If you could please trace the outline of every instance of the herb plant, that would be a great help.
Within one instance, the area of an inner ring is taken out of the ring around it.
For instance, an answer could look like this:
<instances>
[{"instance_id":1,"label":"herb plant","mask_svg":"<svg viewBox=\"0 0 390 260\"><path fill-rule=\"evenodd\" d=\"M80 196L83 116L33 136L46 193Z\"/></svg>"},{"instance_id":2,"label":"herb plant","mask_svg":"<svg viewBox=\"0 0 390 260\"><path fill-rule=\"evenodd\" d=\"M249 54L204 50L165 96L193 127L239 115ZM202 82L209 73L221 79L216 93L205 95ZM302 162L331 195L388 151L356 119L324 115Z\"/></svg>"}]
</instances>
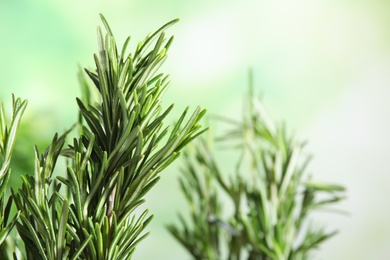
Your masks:
<instances>
[{"instance_id":1,"label":"herb plant","mask_svg":"<svg viewBox=\"0 0 390 260\"><path fill-rule=\"evenodd\" d=\"M12 197L9 195L7 200L7 187L11 174L10 164L17 130L19 126L21 118L26 108L27 104L26 100L23 101L19 98L12 97L12 111L10 123L8 124L3 104L0 100L0 176L0 247L0 256L3 258L8 255L5 249L6 247L4 242L14 226L20 213L19 211L9 223L8 220L11 214Z\"/></svg>"},{"instance_id":2,"label":"herb plant","mask_svg":"<svg viewBox=\"0 0 390 260\"><path fill-rule=\"evenodd\" d=\"M312 224L309 217L311 212L341 200L344 188L338 185L315 182L305 172L311 156L304 155L304 144L288 136L284 128L277 128L268 117L259 100L255 98L252 90L246 100L247 107L244 111L242 122L226 118L222 118L232 129L216 140L218 145L231 146L237 160L236 166L229 170L230 174L220 165L227 164L229 159L219 157L213 152L212 141L203 139L185 152L185 161L180 178L180 186L190 210L189 220L179 214L180 224L173 224L168 226L169 231L186 249L194 259L230 259L234 260L245 259L289 260L310 259L310 253L324 241L333 236L337 232L329 232Z\"/></svg>"},{"instance_id":3,"label":"herb plant","mask_svg":"<svg viewBox=\"0 0 390 260\"><path fill-rule=\"evenodd\" d=\"M197 108L187 120L188 108L171 127L163 122L174 106L162 109L161 100L170 83L167 76L157 71L166 58L173 37L166 39L164 31L178 20L173 20L162 27L139 43L133 53L127 53L130 36L125 42L122 50L118 50L112 31L105 19L101 16L107 34L103 34L98 27L98 53L94 56L96 70L84 70L93 84L93 87L82 74L80 78L83 95L77 102L80 112L79 120L77 126L79 135L66 145L68 139L72 132L72 127L62 135L55 134L49 147L42 154L35 147L35 174L22 176L22 187L17 191L10 189L18 211L17 230L25 246L26 259L130 259L135 247L147 234L143 231L152 218L147 209L138 216L135 211L144 201L144 196L159 180L159 174L179 156L180 150L205 130L198 123L206 111ZM5 203L4 192L9 174L8 167L16 128L26 104L18 99L14 103L14 115L9 132L5 126L3 113L1 113L1 142L2 165L0 203L2 211L0 241L8 234L15 220L6 226L9 213L9 202ZM59 157L65 157L67 162L66 173L57 172L56 167ZM94 100L92 95L97 94L98 98Z\"/></svg>"}]
</instances>

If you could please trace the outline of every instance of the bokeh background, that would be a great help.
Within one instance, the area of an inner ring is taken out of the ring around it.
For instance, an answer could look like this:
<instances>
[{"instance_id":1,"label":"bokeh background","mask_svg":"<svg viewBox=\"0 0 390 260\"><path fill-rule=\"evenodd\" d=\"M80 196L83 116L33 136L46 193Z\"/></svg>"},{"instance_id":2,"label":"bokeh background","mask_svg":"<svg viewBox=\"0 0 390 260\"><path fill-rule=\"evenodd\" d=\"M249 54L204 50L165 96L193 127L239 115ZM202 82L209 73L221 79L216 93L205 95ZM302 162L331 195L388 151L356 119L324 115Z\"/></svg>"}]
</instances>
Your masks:
<instances>
[{"instance_id":1,"label":"bokeh background","mask_svg":"<svg viewBox=\"0 0 390 260\"><path fill-rule=\"evenodd\" d=\"M390 2L385 0L339 0L335 1L307 0L276 1L264 0L230 0L198 1L178 0L54 1L0 0L0 98L10 107L11 93L29 100L16 148L16 155L20 171L30 171L34 143L43 150L49 143L55 131L61 132L78 119L75 97L80 94L77 76L79 68L94 66L92 56L96 51L96 26L101 24L98 14L103 13L109 22L120 45L128 35L132 35L133 46L147 34L174 18L181 18L180 22L168 31L176 36L168 60L162 70L170 74L173 83L165 97L165 104L175 103L178 115L188 104L193 108L199 105L208 109L210 113L236 117L240 115L243 97L248 89L248 70L252 67L257 93L261 94L265 106L275 122L285 122L291 132L310 143L306 149L315 155L309 170L315 179L344 184L347 188L347 198L338 208L348 212L349 216L327 213L319 214L318 222L341 232L320 248L315 259L390 259L390 206L388 200L390 193L390 169L388 165L390 155ZM177 220L176 215L178 211L186 210L177 185L177 167L173 166L166 171L161 181L148 197L147 205L156 216L149 228L151 234L136 250L134 259L190 259L187 254L165 229L165 225ZM18 183L13 180L12 185L16 187Z\"/></svg>"}]
</instances>

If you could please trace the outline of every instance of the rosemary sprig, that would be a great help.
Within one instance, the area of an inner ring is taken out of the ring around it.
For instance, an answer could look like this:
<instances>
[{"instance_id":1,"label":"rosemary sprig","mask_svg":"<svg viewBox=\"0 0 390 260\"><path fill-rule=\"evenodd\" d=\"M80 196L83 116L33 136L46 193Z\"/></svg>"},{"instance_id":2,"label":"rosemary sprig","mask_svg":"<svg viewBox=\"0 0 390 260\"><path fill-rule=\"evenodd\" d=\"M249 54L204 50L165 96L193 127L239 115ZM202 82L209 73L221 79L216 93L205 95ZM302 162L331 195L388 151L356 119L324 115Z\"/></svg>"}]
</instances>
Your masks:
<instances>
[{"instance_id":1,"label":"rosemary sprig","mask_svg":"<svg viewBox=\"0 0 390 260\"><path fill-rule=\"evenodd\" d=\"M23 101L19 98L12 97L12 113L10 122L8 124L3 104L0 100L0 215L0 250L2 251L1 256L4 257L8 252L4 252L7 250L3 247L3 243L11 231L19 216L19 212L14 216L10 222L8 222L11 213L12 197L6 198L6 194L8 182L11 175L10 163L15 142L16 134L22 116L26 108L27 104L26 100Z\"/></svg>"},{"instance_id":2,"label":"rosemary sprig","mask_svg":"<svg viewBox=\"0 0 390 260\"><path fill-rule=\"evenodd\" d=\"M144 196L159 180L159 173L178 157L181 149L206 130L198 123L206 112L198 107L187 119L188 107L171 129L163 122L174 106L162 109L161 100L170 83L168 77L157 71L165 60L173 38L166 39L164 31L178 20L171 21L139 43L133 55L125 51L131 38L127 39L121 51L117 47L112 31L105 18L101 15L106 34L98 26L98 53L94 55L96 71L84 70L94 85L90 86L84 76L80 76L83 97L77 100L80 113L78 125L80 136L74 138L72 143L66 147L65 142L69 131L60 136L55 135L51 144L42 155L36 148L35 176L23 176L23 187L17 192L12 191L17 207L21 213L17 228L26 248L26 259L130 259L138 243L148 234L143 231L152 218L147 209L137 217L135 211L144 201ZM57 160L62 155L68 158L66 174L55 176L54 171ZM92 91L98 91L99 100L92 100Z\"/></svg>"},{"instance_id":3,"label":"rosemary sprig","mask_svg":"<svg viewBox=\"0 0 390 260\"><path fill-rule=\"evenodd\" d=\"M320 228L315 228L309 224L309 214L314 210L340 201L344 190L343 186L313 182L305 173L310 158L303 155L304 144L289 137L284 129L275 127L251 91L245 103L249 105L244 114L242 122L227 120L233 128L222 137L217 138L218 142L239 143L234 147L238 160L232 175L227 179L219 165L225 163L216 160L210 143L203 139L186 152L185 162L180 179L180 186L190 209L190 218L186 221L184 217L180 216L181 225L172 224L168 226L169 231L187 250L196 259L265 259L284 260L309 259L309 254L323 242L332 236L337 232L327 232Z\"/></svg>"}]
</instances>

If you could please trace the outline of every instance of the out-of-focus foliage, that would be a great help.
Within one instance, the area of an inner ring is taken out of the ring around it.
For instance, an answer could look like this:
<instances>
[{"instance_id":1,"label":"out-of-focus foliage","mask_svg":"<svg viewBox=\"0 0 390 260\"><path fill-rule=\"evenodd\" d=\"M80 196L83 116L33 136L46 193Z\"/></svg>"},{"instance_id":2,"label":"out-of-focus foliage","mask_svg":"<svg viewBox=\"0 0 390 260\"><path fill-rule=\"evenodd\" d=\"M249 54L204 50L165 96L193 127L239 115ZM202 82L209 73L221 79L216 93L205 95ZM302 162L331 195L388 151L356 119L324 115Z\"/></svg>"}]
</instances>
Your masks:
<instances>
[{"instance_id":1,"label":"out-of-focus foliage","mask_svg":"<svg viewBox=\"0 0 390 260\"><path fill-rule=\"evenodd\" d=\"M235 173L228 177L218 165L229 164L224 158L216 159L209 142L204 139L186 153L183 174L180 180L180 186L190 209L190 220L180 217L181 225L175 224L168 227L173 236L182 244L195 259L260 259L287 260L310 259L309 254L323 242L335 234L309 222L310 212L341 200L344 189L342 186L314 182L304 173L310 158L303 153L304 144L289 137L284 129L275 127L265 113L259 101L251 93L246 101L247 106L241 123L228 119L224 120L233 125L233 129L221 138L217 142L234 144L237 160L236 168L229 171Z\"/></svg>"}]
</instances>

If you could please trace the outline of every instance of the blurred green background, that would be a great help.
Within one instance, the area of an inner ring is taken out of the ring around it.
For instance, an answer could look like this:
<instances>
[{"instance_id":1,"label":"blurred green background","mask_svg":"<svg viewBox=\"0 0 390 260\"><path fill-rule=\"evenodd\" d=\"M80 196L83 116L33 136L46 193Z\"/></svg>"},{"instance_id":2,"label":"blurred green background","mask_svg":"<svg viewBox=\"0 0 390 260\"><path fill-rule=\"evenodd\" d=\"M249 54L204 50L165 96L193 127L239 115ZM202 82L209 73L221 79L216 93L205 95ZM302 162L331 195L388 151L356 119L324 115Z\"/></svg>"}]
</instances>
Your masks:
<instances>
[{"instance_id":1,"label":"blurred green background","mask_svg":"<svg viewBox=\"0 0 390 260\"><path fill-rule=\"evenodd\" d=\"M10 109L11 93L29 101L17 143L15 158L19 164L18 171L30 171L33 155L33 143L44 149L56 131L61 132L77 120L75 97L80 93L77 77L78 67L93 67L93 55L96 51L96 26L101 24L98 14L103 13L108 20L120 45L128 35L132 35L133 46L148 34L173 18L181 18L180 22L168 31L176 37L163 71L170 74L173 83L165 97L165 104L175 103L177 115L188 105L194 108L199 105L208 109L210 114L219 114L234 117L240 116L242 96L247 92L249 67L253 69L256 91L262 95L265 106L273 119L278 122L285 122L290 130L309 142L308 150L315 155L309 170L316 179L344 184L348 190L348 199L338 207L350 213L348 217L325 212L316 216L319 222L333 229L339 229L340 233L321 247L315 259L390 259L390 207L386 201L390 194L390 170L388 166L390 137L390 2L385 0L291 1L239 0L190 1L186 0L112 1L52 1L0 0L0 97ZM178 188L176 164L166 171L161 181L148 197L147 205L156 216L149 228L152 232L148 238L138 246L134 259L189 259L186 253L165 229L165 225L177 220L176 212L186 210ZM17 180L11 183L16 187Z\"/></svg>"}]
</instances>

